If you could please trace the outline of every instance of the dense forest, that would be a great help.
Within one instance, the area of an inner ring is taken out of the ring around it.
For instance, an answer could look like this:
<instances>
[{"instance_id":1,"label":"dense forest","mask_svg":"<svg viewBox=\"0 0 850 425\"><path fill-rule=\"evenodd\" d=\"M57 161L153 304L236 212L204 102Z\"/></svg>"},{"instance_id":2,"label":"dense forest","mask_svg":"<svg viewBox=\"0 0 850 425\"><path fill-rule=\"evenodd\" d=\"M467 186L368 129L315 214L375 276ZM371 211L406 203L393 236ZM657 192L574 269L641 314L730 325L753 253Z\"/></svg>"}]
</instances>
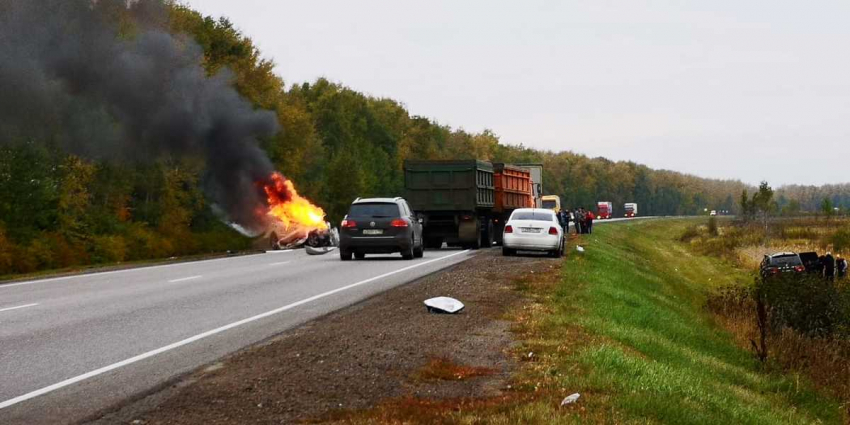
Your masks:
<instances>
[{"instance_id":1,"label":"dense forest","mask_svg":"<svg viewBox=\"0 0 850 425\"><path fill-rule=\"evenodd\" d=\"M630 162L614 162L570 152L567 144L562 152L539 151L522 145L504 143L491 131L472 133L411 114L400 101L368 96L326 79L288 86L274 72L274 64L261 56L261 52L226 19L208 18L185 6L167 2L167 18L146 23L183 38L187 46L200 46L203 70L209 78L224 78L258 110L273 111L280 131L260 139L260 145L276 169L293 181L301 193L325 209L331 222L339 222L351 200L359 196L387 196L400 194L403 184L402 164L405 159L451 159L474 158L503 162L543 163L545 193L560 195L566 205L591 207L599 200L612 201L616 207L626 202L637 202L643 215L699 214L704 208L737 211L741 191L754 189L739 181L706 179L672 171L656 170ZM55 134L9 132L0 125L0 275L97 263L129 261L247 248L252 241L224 223L231 218L210 198L207 183L211 163L196 155L167 152L145 160L71 153ZM837 186L780 188L776 193L781 204L797 199L803 209L817 210L823 197L831 197L835 206L850 207L850 185ZM135 18L118 9L103 13L116 20L115 37L133 44Z\"/></svg>"}]
</instances>

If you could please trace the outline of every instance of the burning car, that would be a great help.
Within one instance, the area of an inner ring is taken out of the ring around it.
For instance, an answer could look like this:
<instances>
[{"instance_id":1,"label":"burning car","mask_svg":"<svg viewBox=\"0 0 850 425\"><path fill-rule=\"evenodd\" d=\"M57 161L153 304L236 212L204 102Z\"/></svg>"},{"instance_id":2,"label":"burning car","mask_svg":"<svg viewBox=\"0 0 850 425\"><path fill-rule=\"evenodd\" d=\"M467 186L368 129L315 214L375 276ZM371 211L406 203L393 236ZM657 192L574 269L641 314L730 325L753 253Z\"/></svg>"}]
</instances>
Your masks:
<instances>
[{"instance_id":1,"label":"burning car","mask_svg":"<svg viewBox=\"0 0 850 425\"><path fill-rule=\"evenodd\" d=\"M338 245L338 234L325 219L325 211L297 193L292 182L284 177L279 173L273 173L267 182L262 185L267 198L268 209L263 213L268 224L266 234L271 249L291 249L307 245L315 248L320 247L330 247Z\"/></svg>"}]
</instances>

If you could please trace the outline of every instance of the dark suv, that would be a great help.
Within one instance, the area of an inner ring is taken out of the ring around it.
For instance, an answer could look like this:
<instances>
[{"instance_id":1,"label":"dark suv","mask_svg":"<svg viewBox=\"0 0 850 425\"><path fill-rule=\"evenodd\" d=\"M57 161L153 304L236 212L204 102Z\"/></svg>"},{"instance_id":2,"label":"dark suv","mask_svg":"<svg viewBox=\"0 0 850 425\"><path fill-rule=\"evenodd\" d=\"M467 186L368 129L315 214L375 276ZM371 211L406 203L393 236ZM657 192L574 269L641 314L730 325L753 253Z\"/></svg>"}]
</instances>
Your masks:
<instances>
[{"instance_id":1,"label":"dark suv","mask_svg":"<svg viewBox=\"0 0 850 425\"><path fill-rule=\"evenodd\" d=\"M339 248L340 256L343 261L351 260L352 256L361 260L367 254L400 252L404 259L423 257L422 225L414 214L406 201L400 197L394 198L380 198L358 199L353 202L346 217L341 223Z\"/></svg>"},{"instance_id":2,"label":"dark suv","mask_svg":"<svg viewBox=\"0 0 850 425\"><path fill-rule=\"evenodd\" d=\"M798 254L789 252L783 252L770 255L765 255L760 267L760 273L763 278L767 278L776 277L782 275L802 275L806 270L802 260Z\"/></svg>"}]
</instances>

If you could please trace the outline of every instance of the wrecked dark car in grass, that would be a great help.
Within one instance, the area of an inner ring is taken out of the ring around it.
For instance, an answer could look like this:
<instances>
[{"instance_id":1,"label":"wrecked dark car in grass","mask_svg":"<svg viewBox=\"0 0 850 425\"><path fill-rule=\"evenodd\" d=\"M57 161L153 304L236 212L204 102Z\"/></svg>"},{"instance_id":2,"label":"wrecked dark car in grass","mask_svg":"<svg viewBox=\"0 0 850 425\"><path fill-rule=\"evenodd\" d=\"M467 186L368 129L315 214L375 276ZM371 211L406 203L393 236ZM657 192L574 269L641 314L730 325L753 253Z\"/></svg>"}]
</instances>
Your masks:
<instances>
[{"instance_id":1,"label":"wrecked dark car in grass","mask_svg":"<svg viewBox=\"0 0 850 425\"><path fill-rule=\"evenodd\" d=\"M769 255L765 255L760 265L760 274L763 279L773 278L779 276L801 276L806 272L806 268L802 260L798 254L790 252L782 252Z\"/></svg>"}]
</instances>

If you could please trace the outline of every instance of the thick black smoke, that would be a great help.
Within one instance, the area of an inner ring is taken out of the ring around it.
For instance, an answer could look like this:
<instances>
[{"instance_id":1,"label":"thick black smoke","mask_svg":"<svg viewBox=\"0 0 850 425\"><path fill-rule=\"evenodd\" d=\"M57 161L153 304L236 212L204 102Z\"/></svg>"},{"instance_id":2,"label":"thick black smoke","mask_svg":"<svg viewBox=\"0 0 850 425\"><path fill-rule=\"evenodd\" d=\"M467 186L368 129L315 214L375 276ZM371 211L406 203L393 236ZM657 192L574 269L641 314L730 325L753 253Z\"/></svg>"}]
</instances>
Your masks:
<instances>
[{"instance_id":1,"label":"thick black smoke","mask_svg":"<svg viewBox=\"0 0 850 425\"><path fill-rule=\"evenodd\" d=\"M279 128L272 112L256 110L230 86L228 71L209 78L202 67L202 49L190 39L170 34L164 30L168 13L160 0L0 0L0 144L27 141L56 143L69 152L93 159L151 160L168 155L204 155L207 165L205 187L208 197L225 211L232 220L255 230L260 224L254 212L265 203L253 182L268 178L274 167L257 144L257 137L273 135Z\"/></svg>"}]
</instances>

